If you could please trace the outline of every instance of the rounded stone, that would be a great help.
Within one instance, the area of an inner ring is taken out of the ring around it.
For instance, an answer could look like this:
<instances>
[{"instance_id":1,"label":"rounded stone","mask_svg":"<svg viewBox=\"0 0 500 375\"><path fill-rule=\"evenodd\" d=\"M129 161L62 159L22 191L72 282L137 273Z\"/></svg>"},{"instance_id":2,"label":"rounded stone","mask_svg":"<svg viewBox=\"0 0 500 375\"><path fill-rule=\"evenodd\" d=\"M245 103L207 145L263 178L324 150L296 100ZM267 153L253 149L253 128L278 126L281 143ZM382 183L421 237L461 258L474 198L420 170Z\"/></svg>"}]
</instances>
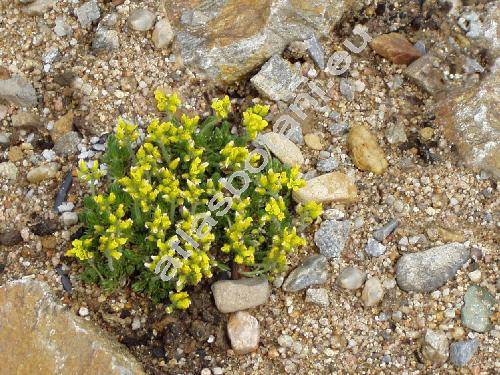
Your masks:
<instances>
[{"instance_id":1,"label":"rounded stone","mask_svg":"<svg viewBox=\"0 0 500 375\"><path fill-rule=\"evenodd\" d=\"M363 289L361 298L363 303L366 307L370 307L375 305L382 301L384 295L384 291L382 285L380 281L377 277L372 277L366 281L365 285Z\"/></svg>"},{"instance_id":2,"label":"rounded stone","mask_svg":"<svg viewBox=\"0 0 500 375\"><path fill-rule=\"evenodd\" d=\"M270 295L271 289L268 281L264 278L248 278L250 279L228 280L221 280L213 283L211 287L217 309L224 313L234 312L251 308L258 306L267 302Z\"/></svg>"},{"instance_id":3,"label":"rounded stone","mask_svg":"<svg viewBox=\"0 0 500 375\"><path fill-rule=\"evenodd\" d=\"M136 31L140 31L144 32L150 30L153 26L155 18L155 14L147 9L139 8L132 11L127 21L129 26Z\"/></svg>"},{"instance_id":4,"label":"rounded stone","mask_svg":"<svg viewBox=\"0 0 500 375\"><path fill-rule=\"evenodd\" d=\"M153 43L157 49L161 49L169 46L174 38L174 33L172 27L167 19L160 19L156 24L152 35L152 39Z\"/></svg>"},{"instance_id":5,"label":"rounded stone","mask_svg":"<svg viewBox=\"0 0 500 375\"><path fill-rule=\"evenodd\" d=\"M360 288L363 284L367 275L362 271L355 267L347 267L341 271L337 279L337 284L343 288L350 290L355 290Z\"/></svg>"},{"instance_id":6,"label":"rounded stone","mask_svg":"<svg viewBox=\"0 0 500 375\"><path fill-rule=\"evenodd\" d=\"M258 320L246 311L238 311L230 316L227 326L227 332L232 348L236 354L246 354L256 350L258 347L260 336L260 329Z\"/></svg>"},{"instance_id":7,"label":"rounded stone","mask_svg":"<svg viewBox=\"0 0 500 375\"><path fill-rule=\"evenodd\" d=\"M431 362L439 364L443 364L448 359L449 353L449 347L448 340L445 333L440 331L434 331L428 328L425 333L423 338L421 352L423 359Z\"/></svg>"}]
</instances>

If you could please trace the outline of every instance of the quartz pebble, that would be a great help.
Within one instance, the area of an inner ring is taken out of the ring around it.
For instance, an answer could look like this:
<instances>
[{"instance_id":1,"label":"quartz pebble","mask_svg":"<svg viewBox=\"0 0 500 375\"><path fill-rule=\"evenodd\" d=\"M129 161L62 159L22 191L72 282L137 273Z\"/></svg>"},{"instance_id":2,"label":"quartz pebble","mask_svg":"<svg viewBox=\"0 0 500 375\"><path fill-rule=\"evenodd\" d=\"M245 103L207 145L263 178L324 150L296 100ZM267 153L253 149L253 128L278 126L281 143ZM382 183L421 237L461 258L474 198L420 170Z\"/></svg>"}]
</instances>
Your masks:
<instances>
[{"instance_id":1,"label":"quartz pebble","mask_svg":"<svg viewBox=\"0 0 500 375\"><path fill-rule=\"evenodd\" d=\"M327 203L331 202L342 203L354 203L358 198L356 185L352 182L348 176L340 172L332 172L311 179L306 182L306 186L298 190L293 192L293 196L296 201L303 204L313 201L320 203Z\"/></svg>"},{"instance_id":2,"label":"quartz pebble","mask_svg":"<svg viewBox=\"0 0 500 375\"><path fill-rule=\"evenodd\" d=\"M363 284L367 275L364 272L355 267L347 267L341 271L336 280L337 284L343 288L350 290L355 290L360 288Z\"/></svg>"},{"instance_id":3,"label":"quartz pebble","mask_svg":"<svg viewBox=\"0 0 500 375\"><path fill-rule=\"evenodd\" d=\"M259 323L257 319L245 311L238 311L230 316L227 326L227 332L232 348L236 354L246 354L256 350L257 349L260 337L260 332Z\"/></svg>"},{"instance_id":4,"label":"quartz pebble","mask_svg":"<svg viewBox=\"0 0 500 375\"><path fill-rule=\"evenodd\" d=\"M87 28L89 26L100 17L100 10L98 5L95 0L91 0L86 2L75 10L76 15L80 24L83 28Z\"/></svg>"},{"instance_id":5,"label":"quartz pebble","mask_svg":"<svg viewBox=\"0 0 500 375\"><path fill-rule=\"evenodd\" d=\"M258 135L257 142L269 148L270 151L281 161L285 164L292 166L301 166L304 162L304 158L301 151L299 147L298 147L285 136L278 133L270 132L264 134Z\"/></svg>"},{"instance_id":6,"label":"quartz pebble","mask_svg":"<svg viewBox=\"0 0 500 375\"><path fill-rule=\"evenodd\" d=\"M78 214L77 214L74 212L64 212L61 216L61 220L62 224L66 227L69 227L77 224L78 222Z\"/></svg>"},{"instance_id":7,"label":"quartz pebble","mask_svg":"<svg viewBox=\"0 0 500 375\"><path fill-rule=\"evenodd\" d=\"M384 152L377 142L377 140L367 127L363 125L358 125L351 128L348 138L348 145L351 155L351 157L354 163L360 170L372 172L375 174L382 174L387 168L388 164Z\"/></svg>"},{"instance_id":8,"label":"quartz pebble","mask_svg":"<svg viewBox=\"0 0 500 375\"><path fill-rule=\"evenodd\" d=\"M426 360L438 364L443 364L448 359L449 353L449 347L448 340L445 333L441 331L434 331L430 329L427 329L424 334L421 351L422 357Z\"/></svg>"},{"instance_id":9,"label":"quartz pebble","mask_svg":"<svg viewBox=\"0 0 500 375\"><path fill-rule=\"evenodd\" d=\"M156 24L152 36L153 43L157 49L161 49L169 46L174 38L174 33L172 28L168 20L166 18L159 20Z\"/></svg>"},{"instance_id":10,"label":"quartz pebble","mask_svg":"<svg viewBox=\"0 0 500 375\"><path fill-rule=\"evenodd\" d=\"M372 277L366 281L365 285L363 289L361 298L365 306L368 307L374 306L382 301L384 295L384 291L382 285L378 277Z\"/></svg>"},{"instance_id":11,"label":"quartz pebble","mask_svg":"<svg viewBox=\"0 0 500 375\"><path fill-rule=\"evenodd\" d=\"M149 30L153 27L155 18L155 14L147 9L139 8L132 11L127 21L129 26L134 30L144 32Z\"/></svg>"},{"instance_id":12,"label":"quartz pebble","mask_svg":"<svg viewBox=\"0 0 500 375\"><path fill-rule=\"evenodd\" d=\"M376 240L372 238L369 238L367 244L365 248L365 252L369 255L373 257L377 257L382 255L384 254L386 250L386 246L382 244Z\"/></svg>"}]
</instances>

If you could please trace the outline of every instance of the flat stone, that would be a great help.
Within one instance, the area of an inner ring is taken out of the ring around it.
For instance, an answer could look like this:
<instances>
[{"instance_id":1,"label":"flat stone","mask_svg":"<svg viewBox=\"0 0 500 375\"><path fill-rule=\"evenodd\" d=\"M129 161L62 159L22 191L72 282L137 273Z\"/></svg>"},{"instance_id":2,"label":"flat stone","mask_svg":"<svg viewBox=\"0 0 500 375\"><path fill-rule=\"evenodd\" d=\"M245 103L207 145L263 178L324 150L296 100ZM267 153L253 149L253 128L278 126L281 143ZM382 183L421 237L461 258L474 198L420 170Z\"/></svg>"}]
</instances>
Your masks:
<instances>
[{"instance_id":1,"label":"flat stone","mask_svg":"<svg viewBox=\"0 0 500 375\"><path fill-rule=\"evenodd\" d=\"M261 95L275 101L291 101L294 97L294 93L298 87L302 82L301 77L299 74L291 64L278 55L275 55L265 63L257 75L251 78L251 82Z\"/></svg>"},{"instance_id":2,"label":"flat stone","mask_svg":"<svg viewBox=\"0 0 500 375\"><path fill-rule=\"evenodd\" d=\"M293 198L298 202L304 204L313 201L320 203L330 203L330 202L347 204L355 202L357 199L357 186L350 180L348 176L340 172L332 172L311 179L306 182L306 186L293 193Z\"/></svg>"},{"instance_id":3,"label":"flat stone","mask_svg":"<svg viewBox=\"0 0 500 375\"><path fill-rule=\"evenodd\" d=\"M355 290L361 288L366 278L366 273L362 271L355 267L347 267L341 271L336 280L337 284L343 288L350 290Z\"/></svg>"},{"instance_id":4,"label":"flat stone","mask_svg":"<svg viewBox=\"0 0 500 375\"><path fill-rule=\"evenodd\" d=\"M306 292L306 297L305 301L309 303L313 303L320 306L324 307L328 307L329 305L329 300L328 291L324 288L309 288Z\"/></svg>"},{"instance_id":5,"label":"flat stone","mask_svg":"<svg viewBox=\"0 0 500 375\"><path fill-rule=\"evenodd\" d=\"M13 127L18 128L37 128L41 126L41 120L40 118L37 114L29 112L21 111L11 117Z\"/></svg>"},{"instance_id":6,"label":"flat stone","mask_svg":"<svg viewBox=\"0 0 500 375\"><path fill-rule=\"evenodd\" d=\"M36 92L32 85L29 82L18 76L4 80L0 80L0 101L4 100L18 106L23 107L35 107L37 104L37 97Z\"/></svg>"},{"instance_id":7,"label":"flat stone","mask_svg":"<svg viewBox=\"0 0 500 375\"><path fill-rule=\"evenodd\" d=\"M470 258L470 252L468 247L463 244L457 243L451 243L445 245L436 247L423 251L415 253L405 254L398 260L396 267L396 278L399 286L402 290L423 293L431 292L442 286L449 280L455 277L456 273Z\"/></svg>"},{"instance_id":8,"label":"flat stone","mask_svg":"<svg viewBox=\"0 0 500 375\"><path fill-rule=\"evenodd\" d=\"M100 10L98 5L95 0L91 0L84 3L79 7L75 9L75 14L77 17L80 24L83 28L87 28L89 26L95 21L99 19L100 15Z\"/></svg>"},{"instance_id":9,"label":"flat stone","mask_svg":"<svg viewBox=\"0 0 500 375\"><path fill-rule=\"evenodd\" d=\"M301 166L304 162L304 158L299 148L291 141L285 136L281 134L272 132L270 132L263 134L259 134L257 141L261 144L269 148L269 149L280 161L289 166Z\"/></svg>"},{"instance_id":10,"label":"flat stone","mask_svg":"<svg viewBox=\"0 0 500 375\"><path fill-rule=\"evenodd\" d=\"M405 69L404 74L430 95L436 95L445 89L443 81L442 70L440 67L440 62L438 58L430 54L427 54L416 60Z\"/></svg>"},{"instance_id":11,"label":"flat stone","mask_svg":"<svg viewBox=\"0 0 500 375\"><path fill-rule=\"evenodd\" d=\"M55 4L57 0L38 0L31 2L25 6L22 7L21 10L23 13L31 16L38 16L43 15L52 8Z\"/></svg>"},{"instance_id":12,"label":"flat stone","mask_svg":"<svg viewBox=\"0 0 500 375\"><path fill-rule=\"evenodd\" d=\"M78 147L81 141L80 137L78 133L74 131L70 131L59 138L55 143L53 149L58 155L63 156L70 156L76 154L78 151Z\"/></svg>"},{"instance_id":13,"label":"flat stone","mask_svg":"<svg viewBox=\"0 0 500 375\"><path fill-rule=\"evenodd\" d=\"M367 244L365 248L365 252L369 255L373 257L378 257L382 255L386 252L386 246L374 239L373 238L369 238Z\"/></svg>"},{"instance_id":14,"label":"flat stone","mask_svg":"<svg viewBox=\"0 0 500 375\"><path fill-rule=\"evenodd\" d=\"M338 168L339 164L338 160L333 157L330 157L326 159L319 160L316 165L316 169L321 172L327 172L325 173L331 172L337 168Z\"/></svg>"},{"instance_id":15,"label":"flat stone","mask_svg":"<svg viewBox=\"0 0 500 375\"><path fill-rule=\"evenodd\" d=\"M116 343L116 339L109 339L106 333L74 314L55 300L47 284L37 281L24 279L10 282L0 287L0 326L2 330L0 337L0 360L2 364L2 372L6 374L114 374L118 375L131 374L144 374L142 368L127 350Z\"/></svg>"},{"instance_id":16,"label":"flat stone","mask_svg":"<svg viewBox=\"0 0 500 375\"><path fill-rule=\"evenodd\" d=\"M350 151L351 157L354 163L360 170L372 172L375 174L382 174L387 169L388 165L383 149L379 145L375 137L365 125L359 125L351 128L348 138L348 147Z\"/></svg>"},{"instance_id":17,"label":"flat stone","mask_svg":"<svg viewBox=\"0 0 500 375\"><path fill-rule=\"evenodd\" d=\"M491 325L490 318L493 313L493 310L496 303L495 298L486 288L474 285L469 287L464 297L464 304L461 311L461 316L462 324L466 327L477 332L484 333L491 329Z\"/></svg>"},{"instance_id":18,"label":"flat stone","mask_svg":"<svg viewBox=\"0 0 500 375\"><path fill-rule=\"evenodd\" d=\"M304 289L312 285L318 285L323 284L328 280L327 262L327 258L322 255L312 255L307 258L295 269L287 277L282 287L285 292L296 292Z\"/></svg>"},{"instance_id":19,"label":"flat stone","mask_svg":"<svg viewBox=\"0 0 500 375\"><path fill-rule=\"evenodd\" d=\"M448 358L449 354L449 345L448 340L445 333L441 331L434 331L428 328L425 333L423 338L421 352L423 359L437 364L442 364L446 362Z\"/></svg>"},{"instance_id":20,"label":"flat stone","mask_svg":"<svg viewBox=\"0 0 500 375\"><path fill-rule=\"evenodd\" d=\"M325 53L323 48L317 38L313 34L313 36L305 41L306 45L307 45L307 49L311 58L319 69L324 70L326 66L325 63Z\"/></svg>"},{"instance_id":21,"label":"flat stone","mask_svg":"<svg viewBox=\"0 0 500 375\"><path fill-rule=\"evenodd\" d=\"M464 366L470 361L477 351L479 347L479 340L475 339L465 341L455 342L450 345L449 355L450 361L454 366L460 367Z\"/></svg>"},{"instance_id":22,"label":"flat stone","mask_svg":"<svg viewBox=\"0 0 500 375\"><path fill-rule=\"evenodd\" d=\"M397 220L395 219L391 219L387 224L373 232L373 238L380 242L384 241L398 226L399 224Z\"/></svg>"},{"instance_id":23,"label":"flat stone","mask_svg":"<svg viewBox=\"0 0 500 375\"><path fill-rule=\"evenodd\" d=\"M28 182L36 184L48 179L54 178L60 166L56 163L50 163L48 164L39 166L33 168L28 172L27 177Z\"/></svg>"},{"instance_id":24,"label":"flat stone","mask_svg":"<svg viewBox=\"0 0 500 375\"><path fill-rule=\"evenodd\" d=\"M280 55L291 42L308 39L314 35L317 37L328 36L331 29L339 22L346 11L359 8L364 4L360 1L346 0L333 1L329 0L317 0L313 2L302 0L285 1L279 0L230 0L226 1L210 0L202 0L193 2L184 2L179 12L181 14L174 46L186 64L197 69L204 75L220 84L232 83L246 77L274 55Z\"/></svg>"},{"instance_id":25,"label":"flat stone","mask_svg":"<svg viewBox=\"0 0 500 375\"><path fill-rule=\"evenodd\" d=\"M227 332L233 351L237 354L246 354L255 351L258 347L260 336L260 332L259 323L257 319L245 311L238 311L230 316L227 326Z\"/></svg>"},{"instance_id":26,"label":"flat stone","mask_svg":"<svg viewBox=\"0 0 500 375\"><path fill-rule=\"evenodd\" d=\"M20 231L16 229L5 229L7 230L2 230L0 233L0 244L6 246L11 246L16 245L22 242L23 240Z\"/></svg>"},{"instance_id":27,"label":"flat stone","mask_svg":"<svg viewBox=\"0 0 500 375\"><path fill-rule=\"evenodd\" d=\"M266 303L270 295L271 289L267 279L263 278L252 278L250 279L228 280L223 280L213 283L211 287L217 309L224 313L228 313L253 308L262 304Z\"/></svg>"},{"instance_id":28,"label":"flat stone","mask_svg":"<svg viewBox=\"0 0 500 375\"><path fill-rule=\"evenodd\" d=\"M57 142L61 137L69 132L73 130L74 115L74 111L70 111L64 115L57 120L50 131L50 135L53 142Z\"/></svg>"},{"instance_id":29,"label":"flat stone","mask_svg":"<svg viewBox=\"0 0 500 375\"><path fill-rule=\"evenodd\" d=\"M371 48L378 54L386 58L390 61L396 64L402 64L407 65L409 64L421 56L421 52L408 41L403 35L396 33L388 33L390 34L385 34L375 37L370 43Z\"/></svg>"},{"instance_id":30,"label":"flat stone","mask_svg":"<svg viewBox=\"0 0 500 375\"><path fill-rule=\"evenodd\" d=\"M127 22L132 29L136 31L140 31L144 32L149 30L153 27L155 19L155 14L147 9L139 8L132 11L129 16Z\"/></svg>"},{"instance_id":31,"label":"flat stone","mask_svg":"<svg viewBox=\"0 0 500 375\"><path fill-rule=\"evenodd\" d=\"M314 233L314 240L319 249L320 253L328 258L339 258L349 237L350 221L327 220L322 222L319 229Z\"/></svg>"},{"instance_id":32,"label":"flat stone","mask_svg":"<svg viewBox=\"0 0 500 375\"><path fill-rule=\"evenodd\" d=\"M475 86L459 93L451 93L448 98L439 104L436 111L437 124L443 128L445 137L456 146L458 152L466 166L475 170L485 170L498 180L500 176L500 104L498 100L500 96L500 71L488 75Z\"/></svg>"},{"instance_id":33,"label":"flat stone","mask_svg":"<svg viewBox=\"0 0 500 375\"><path fill-rule=\"evenodd\" d=\"M165 18L158 21L155 26L152 36L152 40L154 45L157 49L161 49L169 46L172 42L174 38L174 33L171 25L168 20Z\"/></svg>"},{"instance_id":34,"label":"flat stone","mask_svg":"<svg viewBox=\"0 0 500 375\"><path fill-rule=\"evenodd\" d=\"M366 281L362 292L361 299L365 307L371 307L376 305L381 302L384 296L384 291L381 281L376 277L372 277Z\"/></svg>"},{"instance_id":35,"label":"flat stone","mask_svg":"<svg viewBox=\"0 0 500 375\"><path fill-rule=\"evenodd\" d=\"M5 162L1 162L0 165L0 177L6 179L6 180L15 181L17 178L18 173L18 169L15 164L9 161Z\"/></svg>"}]
</instances>

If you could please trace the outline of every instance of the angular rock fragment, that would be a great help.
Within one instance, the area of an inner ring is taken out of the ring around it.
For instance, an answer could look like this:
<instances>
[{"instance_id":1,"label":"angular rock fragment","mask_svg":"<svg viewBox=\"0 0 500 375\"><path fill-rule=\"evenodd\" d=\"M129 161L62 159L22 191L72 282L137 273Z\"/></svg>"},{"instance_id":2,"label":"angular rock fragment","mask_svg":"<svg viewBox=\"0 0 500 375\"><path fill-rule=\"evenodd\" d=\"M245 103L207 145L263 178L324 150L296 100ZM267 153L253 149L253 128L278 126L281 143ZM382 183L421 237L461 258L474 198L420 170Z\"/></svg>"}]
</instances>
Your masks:
<instances>
[{"instance_id":1,"label":"angular rock fragment","mask_svg":"<svg viewBox=\"0 0 500 375\"><path fill-rule=\"evenodd\" d=\"M287 292L294 292L302 290L312 285L317 285L325 283L328 277L327 266L327 258L322 255L312 255L305 259L300 266L293 270L288 276L283 284L282 289Z\"/></svg>"},{"instance_id":2,"label":"angular rock fragment","mask_svg":"<svg viewBox=\"0 0 500 375\"><path fill-rule=\"evenodd\" d=\"M32 85L21 77L17 76L9 79L4 80L0 80L0 102L3 100L22 107L35 107L37 104L37 97L36 92Z\"/></svg>"},{"instance_id":3,"label":"angular rock fragment","mask_svg":"<svg viewBox=\"0 0 500 375\"><path fill-rule=\"evenodd\" d=\"M316 232L314 236L314 240L321 254L329 258L338 258L340 255L349 237L350 222L348 221L327 220L322 222L320 227Z\"/></svg>"},{"instance_id":4,"label":"angular rock fragment","mask_svg":"<svg viewBox=\"0 0 500 375\"><path fill-rule=\"evenodd\" d=\"M375 37L370 43L371 48L378 54L386 58L390 61L396 64L401 64L408 65L421 56L421 52L408 41L403 35L396 33L388 33L390 34L385 34Z\"/></svg>"},{"instance_id":5,"label":"angular rock fragment","mask_svg":"<svg viewBox=\"0 0 500 375\"><path fill-rule=\"evenodd\" d=\"M429 94L436 95L444 90L445 88L443 81L442 70L440 67L440 60L436 57L428 53L412 63L405 69L404 74Z\"/></svg>"},{"instance_id":6,"label":"angular rock fragment","mask_svg":"<svg viewBox=\"0 0 500 375\"><path fill-rule=\"evenodd\" d=\"M355 202L357 199L357 186L350 180L348 176L340 172L332 172L311 179L306 182L306 186L297 191L293 192L293 196L296 201L304 204L308 202L313 201L320 203L330 203L328 202L343 203L347 204Z\"/></svg>"}]
</instances>

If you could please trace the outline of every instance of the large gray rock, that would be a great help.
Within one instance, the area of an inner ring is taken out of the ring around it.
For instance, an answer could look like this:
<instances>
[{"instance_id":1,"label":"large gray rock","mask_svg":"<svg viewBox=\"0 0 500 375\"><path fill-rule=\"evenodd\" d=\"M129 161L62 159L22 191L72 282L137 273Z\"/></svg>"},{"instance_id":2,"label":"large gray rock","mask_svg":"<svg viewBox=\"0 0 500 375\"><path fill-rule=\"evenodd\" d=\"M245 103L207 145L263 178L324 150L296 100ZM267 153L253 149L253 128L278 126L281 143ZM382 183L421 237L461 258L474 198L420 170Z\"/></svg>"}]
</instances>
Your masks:
<instances>
[{"instance_id":1,"label":"large gray rock","mask_svg":"<svg viewBox=\"0 0 500 375\"><path fill-rule=\"evenodd\" d=\"M26 107L33 107L37 105L37 99L36 92L32 85L28 82L22 78L17 76L6 80L0 80L0 102L3 100L19 106Z\"/></svg>"},{"instance_id":2,"label":"large gray rock","mask_svg":"<svg viewBox=\"0 0 500 375\"><path fill-rule=\"evenodd\" d=\"M415 253L405 254L398 260L396 268L396 276L397 282L400 288L406 291L421 292L431 292L442 286L449 280L453 278L458 270L467 262L470 256L469 248L462 244L458 243L452 243L436 247L423 251Z\"/></svg>"},{"instance_id":3,"label":"large gray rock","mask_svg":"<svg viewBox=\"0 0 500 375\"><path fill-rule=\"evenodd\" d=\"M348 221L327 220L322 222L320 227L316 232L314 236L314 240L321 254L329 258L339 258L342 251L348 239L349 235L350 222Z\"/></svg>"},{"instance_id":4,"label":"large gray rock","mask_svg":"<svg viewBox=\"0 0 500 375\"><path fill-rule=\"evenodd\" d=\"M249 309L260 305L266 303L270 295L271 288L266 278L248 278L250 279L228 280L223 280L213 283L211 287L217 309L224 313L234 312Z\"/></svg>"},{"instance_id":5,"label":"large gray rock","mask_svg":"<svg viewBox=\"0 0 500 375\"><path fill-rule=\"evenodd\" d=\"M450 98L442 102L438 107L436 112L438 124L443 128L446 137L457 146L457 150L466 165L471 168L483 170L490 173L496 178L500 178L500 100L500 73L498 69L484 78L477 86L467 89L459 94L452 94Z\"/></svg>"},{"instance_id":6,"label":"large gray rock","mask_svg":"<svg viewBox=\"0 0 500 375\"><path fill-rule=\"evenodd\" d=\"M356 0L316 0L312 2L304 0L203 0L199 2L185 2L178 25L179 31L174 45L186 63L197 68L208 77L224 84L234 82L248 75L272 56L281 54L289 43L296 40L305 40L314 35L319 36L327 35L332 27L338 22L346 11L352 9L354 5L361 6L363 2Z\"/></svg>"},{"instance_id":7,"label":"large gray rock","mask_svg":"<svg viewBox=\"0 0 500 375\"><path fill-rule=\"evenodd\" d=\"M324 284L328 280L327 263L327 258L322 255L312 255L304 260L302 264L291 272L286 279L282 287L283 290L287 292L294 292L302 290L312 285Z\"/></svg>"},{"instance_id":8,"label":"large gray rock","mask_svg":"<svg viewBox=\"0 0 500 375\"><path fill-rule=\"evenodd\" d=\"M461 311L461 316L462 324L468 328L477 332L487 332L491 327L490 317L493 313L493 309L495 305L495 299L491 293L485 288L473 285L469 287L464 297L464 305Z\"/></svg>"},{"instance_id":9,"label":"large gray rock","mask_svg":"<svg viewBox=\"0 0 500 375\"><path fill-rule=\"evenodd\" d=\"M139 375L144 373L134 358L122 347L116 344L116 340L109 339L105 333L74 314L55 300L47 284L37 281L27 279L10 282L0 288L0 361L2 374L82 374Z\"/></svg>"}]
</instances>

